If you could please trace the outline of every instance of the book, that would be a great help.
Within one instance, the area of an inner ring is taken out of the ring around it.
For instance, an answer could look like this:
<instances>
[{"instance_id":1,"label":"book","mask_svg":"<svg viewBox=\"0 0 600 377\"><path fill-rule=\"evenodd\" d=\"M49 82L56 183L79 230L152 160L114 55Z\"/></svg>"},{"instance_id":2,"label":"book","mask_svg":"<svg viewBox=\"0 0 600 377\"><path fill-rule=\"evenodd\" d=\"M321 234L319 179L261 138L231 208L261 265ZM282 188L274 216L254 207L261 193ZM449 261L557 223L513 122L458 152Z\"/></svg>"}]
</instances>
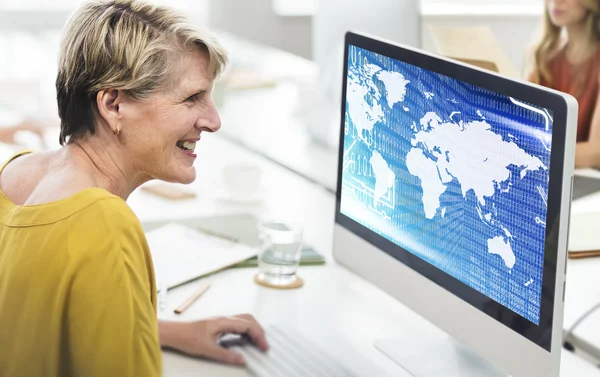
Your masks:
<instances>
[{"instance_id":1,"label":"book","mask_svg":"<svg viewBox=\"0 0 600 377\"><path fill-rule=\"evenodd\" d=\"M309 266L322 265L326 263L325 257L318 252L310 246L303 244L301 252L300 266ZM257 257L252 257L231 267L234 268L239 268L258 267L258 261Z\"/></svg>"}]
</instances>

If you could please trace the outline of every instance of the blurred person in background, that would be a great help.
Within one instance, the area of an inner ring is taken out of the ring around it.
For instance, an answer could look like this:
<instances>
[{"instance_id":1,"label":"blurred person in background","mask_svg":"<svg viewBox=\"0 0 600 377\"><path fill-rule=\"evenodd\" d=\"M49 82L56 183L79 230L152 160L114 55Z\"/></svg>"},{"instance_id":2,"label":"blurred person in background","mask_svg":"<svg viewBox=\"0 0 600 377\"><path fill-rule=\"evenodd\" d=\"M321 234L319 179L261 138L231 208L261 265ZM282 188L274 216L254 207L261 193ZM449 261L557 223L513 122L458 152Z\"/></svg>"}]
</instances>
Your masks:
<instances>
[{"instance_id":1,"label":"blurred person in background","mask_svg":"<svg viewBox=\"0 0 600 377\"><path fill-rule=\"evenodd\" d=\"M600 98L598 94L600 85L600 0L545 0L545 7L542 36L531 52L529 81L575 96L579 104L575 166L580 169L588 167L600 169Z\"/></svg>"},{"instance_id":2,"label":"blurred person in background","mask_svg":"<svg viewBox=\"0 0 600 377\"><path fill-rule=\"evenodd\" d=\"M44 132L49 125L43 123L38 121L30 120L25 120L13 125L4 125L0 124L0 143L13 144L19 143L16 136L19 132L28 132L32 133L38 137L43 140L44 136Z\"/></svg>"}]
</instances>

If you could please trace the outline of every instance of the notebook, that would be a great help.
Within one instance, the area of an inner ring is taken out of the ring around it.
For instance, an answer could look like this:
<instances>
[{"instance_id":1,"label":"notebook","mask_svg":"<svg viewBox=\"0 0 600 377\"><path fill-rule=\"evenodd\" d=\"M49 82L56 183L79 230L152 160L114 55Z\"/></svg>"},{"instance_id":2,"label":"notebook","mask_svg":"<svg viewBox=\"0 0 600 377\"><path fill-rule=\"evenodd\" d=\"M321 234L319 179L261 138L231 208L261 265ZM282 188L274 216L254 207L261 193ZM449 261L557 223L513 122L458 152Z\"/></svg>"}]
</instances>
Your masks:
<instances>
[{"instance_id":1,"label":"notebook","mask_svg":"<svg viewBox=\"0 0 600 377\"><path fill-rule=\"evenodd\" d=\"M153 261L156 278L157 287L165 286L170 289L194 280L236 265L245 260L256 256L256 249L241 243L208 234L188 226L176 223L169 223L146 233L146 235Z\"/></svg>"},{"instance_id":2,"label":"notebook","mask_svg":"<svg viewBox=\"0 0 600 377\"><path fill-rule=\"evenodd\" d=\"M571 217L569 241L568 254L569 258L574 259L594 257L600 256L600 238L597 236L600 230L600 213L581 213L579 214L573 214Z\"/></svg>"},{"instance_id":3,"label":"notebook","mask_svg":"<svg viewBox=\"0 0 600 377\"><path fill-rule=\"evenodd\" d=\"M257 227L258 219L254 216L250 214L233 214L227 215L188 219L177 222L184 225L226 240L235 241L254 249L259 246L258 232ZM303 244L302 248L300 265L323 265L327 259L310 245ZM255 256L234 265L236 267L257 267L257 258ZM144 230L149 231L158 228L163 223L148 223L144 224Z\"/></svg>"},{"instance_id":4,"label":"notebook","mask_svg":"<svg viewBox=\"0 0 600 377\"><path fill-rule=\"evenodd\" d=\"M308 266L321 265L325 264L325 260L324 256L319 253L310 246L307 245L303 245L301 253L300 266ZM257 267L258 265L258 261L257 257L253 257L242 262L232 267L234 268Z\"/></svg>"}]
</instances>

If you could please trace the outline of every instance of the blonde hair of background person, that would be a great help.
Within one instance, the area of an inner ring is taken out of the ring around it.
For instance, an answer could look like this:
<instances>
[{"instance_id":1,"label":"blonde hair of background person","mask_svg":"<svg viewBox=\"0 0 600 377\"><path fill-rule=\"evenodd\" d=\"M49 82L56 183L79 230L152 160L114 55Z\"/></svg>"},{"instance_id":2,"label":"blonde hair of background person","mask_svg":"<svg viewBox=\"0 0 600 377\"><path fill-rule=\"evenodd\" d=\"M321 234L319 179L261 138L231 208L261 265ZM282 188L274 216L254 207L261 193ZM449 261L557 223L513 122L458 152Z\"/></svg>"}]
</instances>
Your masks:
<instances>
[{"instance_id":1,"label":"blonde hair of background person","mask_svg":"<svg viewBox=\"0 0 600 377\"><path fill-rule=\"evenodd\" d=\"M545 8L542 27L542 36L532 50L530 61L531 65L529 77L530 81L573 95L578 100L579 109L575 166L579 168L588 167L600 168L600 96L598 96L600 79L600 0L545 0Z\"/></svg>"},{"instance_id":2,"label":"blonde hair of background person","mask_svg":"<svg viewBox=\"0 0 600 377\"><path fill-rule=\"evenodd\" d=\"M262 350L268 348L262 327L248 314L187 322L157 321L156 288L150 252L140 223L125 201L138 186L151 179L188 183L195 179L194 148L202 132L216 132L220 127L220 119L211 97L213 82L228 61L224 50L208 32L193 26L171 9L134 1L91 1L81 6L68 21L62 43L56 84L59 113L61 119L60 150L40 153L20 153L7 162L0 173L0 332L0 376L11 376L156 376L162 373L161 345L192 354L230 363L244 364L242 356L220 347L217 342L221 335L231 332L249 335Z\"/></svg>"}]
</instances>

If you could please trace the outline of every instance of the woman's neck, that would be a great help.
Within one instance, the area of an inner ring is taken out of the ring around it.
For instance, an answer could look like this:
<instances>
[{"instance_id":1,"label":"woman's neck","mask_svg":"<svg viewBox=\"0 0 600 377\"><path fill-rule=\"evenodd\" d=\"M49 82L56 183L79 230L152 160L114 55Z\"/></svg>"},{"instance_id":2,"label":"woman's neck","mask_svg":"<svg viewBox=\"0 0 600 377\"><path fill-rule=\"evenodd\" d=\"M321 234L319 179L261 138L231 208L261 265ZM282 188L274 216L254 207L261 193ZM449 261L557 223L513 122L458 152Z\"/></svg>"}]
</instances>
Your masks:
<instances>
[{"instance_id":1,"label":"woman's neck","mask_svg":"<svg viewBox=\"0 0 600 377\"><path fill-rule=\"evenodd\" d=\"M120 151L115 148L109 143L103 143L98 138L90 137L82 140L67 144L65 147L65 151L71 161L75 163L76 169L82 174L81 179L85 179L91 185L105 189L111 193L120 197L126 200L134 190L149 179L144 178L142 174L136 174L126 159L124 159Z\"/></svg>"},{"instance_id":2,"label":"woman's neck","mask_svg":"<svg viewBox=\"0 0 600 377\"><path fill-rule=\"evenodd\" d=\"M565 54L568 61L573 64L581 64L594 54L596 47L595 43L589 39L586 33L585 26L583 23L576 24L566 27L567 37L567 42L565 50Z\"/></svg>"}]
</instances>

